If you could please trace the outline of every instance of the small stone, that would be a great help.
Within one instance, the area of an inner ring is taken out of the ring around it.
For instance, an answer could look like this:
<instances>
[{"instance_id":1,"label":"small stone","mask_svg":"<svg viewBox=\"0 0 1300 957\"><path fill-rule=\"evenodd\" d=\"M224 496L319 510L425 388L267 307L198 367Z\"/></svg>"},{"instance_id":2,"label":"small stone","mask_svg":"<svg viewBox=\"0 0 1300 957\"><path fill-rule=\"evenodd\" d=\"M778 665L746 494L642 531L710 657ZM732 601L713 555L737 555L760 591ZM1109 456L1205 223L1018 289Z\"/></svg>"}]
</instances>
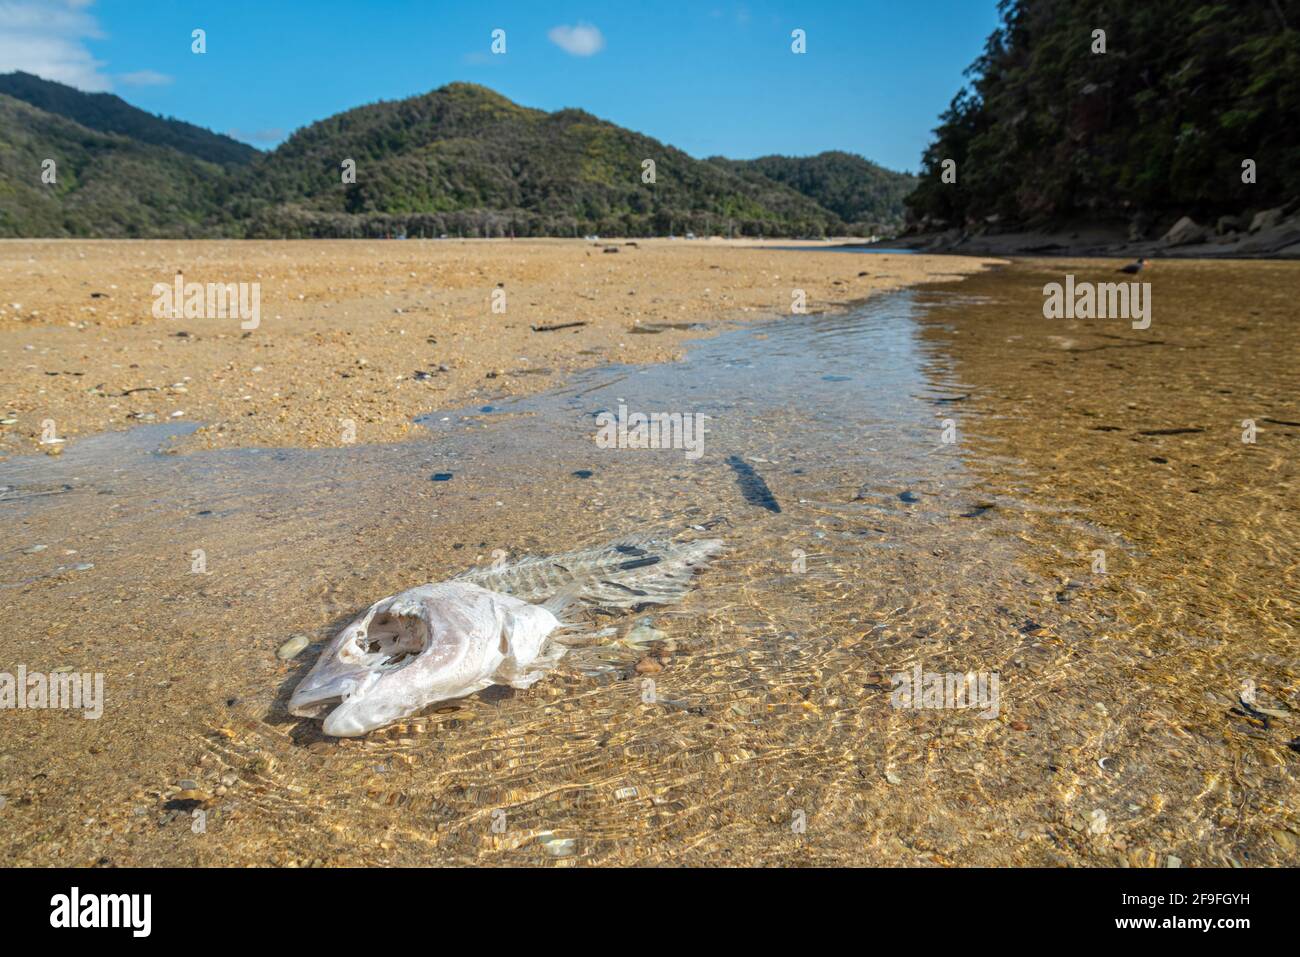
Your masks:
<instances>
[{"instance_id":1,"label":"small stone","mask_svg":"<svg viewBox=\"0 0 1300 957\"><path fill-rule=\"evenodd\" d=\"M1167 232L1163 238L1166 243L1173 246L1186 245L1203 242L1208 231L1189 217L1184 216Z\"/></svg>"},{"instance_id":2,"label":"small stone","mask_svg":"<svg viewBox=\"0 0 1300 957\"><path fill-rule=\"evenodd\" d=\"M628 631L625 639L628 643L636 645L647 645L657 641L664 641L667 637L666 633L646 624L639 624Z\"/></svg>"},{"instance_id":3,"label":"small stone","mask_svg":"<svg viewBox=\"0 0 1300 957\"><path fill-rule=\"evenodd\" d=\"M1220 217L1216 220L1215 231L1218 235L1223 235L1239 231L1243 228L1244 222L1240 216L1225 215Z\"/></svg>"},{"instance_id":4,"label":"small stone","mask_svg":"<svg viewBox=\"0 0 1300 957\"><path fill-rule=\"evenodd\" d=\"M538 839L548 854L557 857L567 857L574 853L576 842L573 838L558 838L550 831L539 834Z\"/></svg>"},{"instance_id":5,"label":"small stone","mask_svg":"<svg viewBox=\"0 0 1300 957\"><path fill-rule=\"evenodd\" d=\"M893 785L902 785L902 778L894 771L890 770L885 772L885 778L887 782Z\"/></svg>"},{"instance_id":6,"label":"small stone","mask_svg":"<svg viewBox=\"0 0 1300 957\"><path fill-rule=\"evenodd\" d=\"M657 659L647 655L636 663L635 670L638 674L657 674L663 670L663 664Z\"/></svg>"},{"instance_id":7,"label":"small stone","mask_svg":"<svg viewBox=\"0 0 1300 957\"><path fill-rule=\"evenodd\" d=\"M280 646L276 653L278 659L285 661L291 660L307 648L310 643L308 636L301 634L296 634L291 637Z\"/></svg>"},{"instance_id":8,"label":"small stone","mask_svg":"<svg viewBox=\"0 0 1300 957\"><path fill-rule=\"evenodd\" d=\"M1294 854L1297 848L1297 840L1295 835L1285 830L1279 828L1275 828L1270 831L1270 836L1275 843L1284 851L1289 854Z\"/></svg>"},{"instance_id":9,"label":"small stone","mask_svg":"<svg viewBox=\"0 0 1300 957\"><path fill-rule=\"evenodd\" d=\"M1172 855L1168 855L1166 861L1166 866L1169 868L1179 868L1182 866L1182 862L1179 857Z\"/></svg>"},{"instance_id":10,"label":"small stone","mask_svg":"<svg viewBox=\"0 0 1300 957\"><path fill-rule=\"evenodd\" d=\"M197 788L198 786L197 782L191 779L185 779L178 782L178 787L182 790L192 790Z\"/></svg>"},{"instance_id":11,"label":"small stone","mask_svg":"<svg viewBox=\"0 0 1300 957\"><path fill-rule=\"evenodd\" d=\"M1249 228L1249 232L1253 233L1273 228L1281 222L1283 211L1281 207L1257 212L1252 219ZM15 304L14 309L21 308Z\"/></svg>"},{"instance_id":12,"label":"small stone","mask_svg":"<svg viewBox=\"0 0 1300 957\"><path fill-rule=\"evenodd\" d=\"M1100 836L1106 832L1108 824L1106 812L1102 809L1094 809L1089 816L1089 831L1094 835Z\"/></svg>"},{"instance_id":13,"label":"small stone","mask_svg":"<svg viewBox=\"0 0 1300 957\"><path fill-rule=\"evenodd\" d=\"M1138 847L1130 850L1127 855L1129 862L1133 867L1146 868L1154 868L1157 864L1157 859L1155 853L1149 849Z\"/></svg>"}]
</instances>

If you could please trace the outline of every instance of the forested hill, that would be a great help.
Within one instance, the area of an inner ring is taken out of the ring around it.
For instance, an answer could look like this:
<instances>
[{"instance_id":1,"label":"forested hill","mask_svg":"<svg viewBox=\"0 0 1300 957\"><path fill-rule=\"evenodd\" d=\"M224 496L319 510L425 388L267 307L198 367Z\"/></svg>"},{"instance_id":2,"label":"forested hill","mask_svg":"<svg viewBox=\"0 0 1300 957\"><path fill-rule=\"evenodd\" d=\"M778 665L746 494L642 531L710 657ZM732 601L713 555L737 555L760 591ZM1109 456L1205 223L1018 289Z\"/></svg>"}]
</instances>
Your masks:
<instances>
[{"instance_id":1,"label":"forested hill","mask_svg":"<svg viewBox=\"0 0 1300 957\"><path fill-rule=\"evenodd\" d=\"M866 233L901 224L904 198L916 187L916 176L889 170L854 154L840 151L829 151L808 157L767 156L752 160L732 160L716 157L709 160L744 175L753 174L789 186L835 214L845 223L857 225L857 232Z\"/></svg>"},{"instance_id":2,"label":"forested hill","mask_svg":"<svg viewBox=\"0 0 1300 957\"><path fill-rule=\"evenodd\" d=\"M63 117L96 132L122 135L142 143L169 147L208 162L230 165L246 164L259 154L257 150L228 136L222 135L180 120L156 116L132 106L116 96L108 93L88 93L20 71L0 75L0 93L25 102L43 111Z\"/></svg>"},{"instance_id":3,"label":"forested hill","mask_svg":"<svg viewBox=\"0 0 1300 957\"><path fill-rule=\"evenodd\" d=\"M387 223L413 234L524 235L647 235L685 232L816 236L845 230L838 216L795 190L767 178L750 179L577 109L549 112L523 107L478 84L453 83L424 95L356 108L307 126L241 174L231 210L257 234L349 235L360 223ZM356 160L356 183L342 185L339 165L344 158ZM647 182L645 160L653 160L653 182Z\"/></svg>"},{"instance_id":4,"label":"forested hill","mask_svg":"<svg viewBox=\"0 0 1300 957\"><path fill-rule=\"evenodd\" d=\"M200 237L220 235L222 216L219 195L227 176L225 168L175 150L115 134L95 131L64 117L37 108L21 100L0 93L0 237Z\"/></svg>"},{"instance_id":5,"label":"forested hill","mask_svg":"<svg viewBox=\"0 0 1300 957\"><path fill-rule=\"evenodd\" d=\"M798 237L849 235L901 222L901 199L911 180L845 153L828 153L804 160L775 157L745 162L695 159L676 148L573 108L550 113L521 106L484 87L458 82L412 98L357 107L307 126L265 155L212 132L142 112L111 96L91 94L22 74L0 75L0 236L255 236L262 237L616 235L711 234ZM42 158L57 160L58 183L41 182ZM117 163L129 163L134 175L112 175ZM354 164L355 178L343 176L347 160Z\"/></svg>"},{"instance_id":6,"label":"forested hill","mask_svg":"<svg viewBox=\"0 0 1300 957\"><path fill-rule=\"evenodd\" d=\"M1183 215L1203 222L1296 203L1300 190L1300 0L1002 0L1002 23L968 72L973 84L955 97L924 156L921 182L907 200L909 219L918 230L994 225L1000 229L1090 221L1128 222L1135 235L1148 235ZM1254 160L1257 182L1243 183L1243 160ZM942 181L944 160L955 160L956 183ZM1104 30L1105 52L1095 52L1097 30Z\"/></svg>"}]
</instances>

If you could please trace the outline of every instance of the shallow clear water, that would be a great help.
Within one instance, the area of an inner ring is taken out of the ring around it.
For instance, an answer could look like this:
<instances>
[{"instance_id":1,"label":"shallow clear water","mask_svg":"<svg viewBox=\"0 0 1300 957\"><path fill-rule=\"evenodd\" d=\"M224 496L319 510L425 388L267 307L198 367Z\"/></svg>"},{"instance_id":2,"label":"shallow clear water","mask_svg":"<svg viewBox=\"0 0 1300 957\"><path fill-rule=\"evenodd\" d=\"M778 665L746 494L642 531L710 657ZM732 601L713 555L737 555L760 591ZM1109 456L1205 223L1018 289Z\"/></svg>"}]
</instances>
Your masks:
<instances>
[{"instance_id":1,"label":"shallow clear water","mask_svg":"<svg viewBox=\"0 0 1300 957\"><path fill-rule=\"evenodd\" d=\"M1296 421L1285 349L1241 366L1210 292L1249 269L1260 296L1246 336L1282 330L1291 310L1282 291L1296 273L1238 264L1183 269L1185 302L1164 320L1184 346L1212 333L1216 347L1171 360L1156 347L1091 350L1142 337L1123 328L1047 328L1034 298L1056 264L1025 264L949 287L884 295L844 314L791 317L701 340L679 364L591 369L552 393L425 417L431 438L392 446L163 454L168 425L75 442L60 457L31 456L0 463L0 574L4 660L106 673L109 704L98 722L48 710L5 714L0 844L23 863L819 862L900 864L1005 863L1295 863L1295 689L1300 667L1294 632L1294 431L1280 425L1244 453L1226 425L1209 439L1141 435L1187 417L1203 420L1221 388L1246 390L1279 421ZM289 691L339 625L378 597L508 555L552 553L651 528L723 536L728 547L684 605L648 613L664 636L650 649L626 638L641 614L606 622L617 634L568 658L528 692L493 689L360 740L335 741L284 710ZM600 449L597 415L619 408L709 415L702 457L692 462L682 449ZM997 675L999 711L891 707L891 675L920 666L927 672ZM1206 476L1204 504L1149 473L1153 456L1255 481L1249 492ZM1282 719L1232 712L1241 682L1249 677ZM291 663L277 661L274 649L296 632L317 643ZM197 784L202 803L176 799L181 780Z\"/></svg>"},{"instance_id":2,"label":"shallow clear water","mask_svg":"<svg viewBox=\"0 0 1300 957\"><path fill-rule=\"evenodd\" d=\"M877 247L875 246L842 244L816 247L804 246L775 246L753 247L775 250L860 253L865 254L900 254L907 255L916 253L915 249Z\"/></svg>"}]
</instances>

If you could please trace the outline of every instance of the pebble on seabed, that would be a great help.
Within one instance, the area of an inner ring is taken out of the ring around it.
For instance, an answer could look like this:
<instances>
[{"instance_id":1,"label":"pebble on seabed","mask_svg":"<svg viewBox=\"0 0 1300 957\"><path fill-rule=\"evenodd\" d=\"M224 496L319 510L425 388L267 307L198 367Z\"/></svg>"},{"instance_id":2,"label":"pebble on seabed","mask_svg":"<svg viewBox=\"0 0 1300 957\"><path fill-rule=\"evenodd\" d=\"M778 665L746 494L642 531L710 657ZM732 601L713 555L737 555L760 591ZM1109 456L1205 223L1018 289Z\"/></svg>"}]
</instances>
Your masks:
<instances>
[{"instance_id":1,"label":"pebble on seabed","mask_svg":"<svg viewBox=\"0 0 1300 957\"><path fill-rule=\"evenodd\" d=\"M655 628L650 624L643 621L637 623L626 635L625 640L631 645L647 645L656 641L662 641L668 637L664 632Z\"/></svg>"},{"instance_id":2,"label":"pebble on seabed","mask_svg":"<svg viewBox=\"0 0 1300 957\"><path fill-rule=\"evenodd\" d=\"M548 831L538 835L538 840L549 854L556 857L564 857L573 855L576 842L573 838L558 838Z\"/></svg>"},{"instance_id":3,"label":"pebble on seabed","mask_svg":"<svg viewBox=\"0 0 1300 957\"><path fill-rule=\"evenodd\" d=\"M309 645L310 641L306 635L299 634L293 636L282 644L276 652L278 658L285 661L290 660L295 657L300 653Z\"/></svg>"}]
</instances>

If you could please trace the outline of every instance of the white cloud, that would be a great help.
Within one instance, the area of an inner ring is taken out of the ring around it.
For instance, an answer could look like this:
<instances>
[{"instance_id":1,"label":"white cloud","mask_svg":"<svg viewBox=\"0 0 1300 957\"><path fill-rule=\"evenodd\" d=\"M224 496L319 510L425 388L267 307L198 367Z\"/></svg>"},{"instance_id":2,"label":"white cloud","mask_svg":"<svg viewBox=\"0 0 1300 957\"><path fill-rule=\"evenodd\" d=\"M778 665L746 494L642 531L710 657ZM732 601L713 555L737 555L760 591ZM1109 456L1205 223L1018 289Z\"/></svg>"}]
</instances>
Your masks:
<instances>
[{"instance_id":1,"label":"white cloud","mask_svg":"<svg viewBox=\"0 0 1300 957\"><path fill-rule=\"evenodd\" d=\"M103 37L95 16L85 11L92 0L0 0L0 73L21 70L89 91L101 91L111 89L111 80L102 72L103 62L95 59L86 45L86 41Z\"/></svg>"},{"instance_id":2,"label":"white cloud","mask_svg":"<svg viewBox=\"0 0 1300 957\"><path fill-rule=\"evenodd\" d=\"M599 29L593 25L580 23L575 26L555 26L546 34L550 40L566 52L575 56L591 56L603 49L605 45L605 40Z\"/></svg>"},{"instance_id":3,"label":"white cloud","mask_svg":"<svg viewBox=\"0 0 1300 957\"><path fill-rule=\"evenodd\" d=\"M130 73L117 75L117 81L129 86L153 86L170 84L173 80L171 76L147 69Z\"/></svg>"}]
</instances>

